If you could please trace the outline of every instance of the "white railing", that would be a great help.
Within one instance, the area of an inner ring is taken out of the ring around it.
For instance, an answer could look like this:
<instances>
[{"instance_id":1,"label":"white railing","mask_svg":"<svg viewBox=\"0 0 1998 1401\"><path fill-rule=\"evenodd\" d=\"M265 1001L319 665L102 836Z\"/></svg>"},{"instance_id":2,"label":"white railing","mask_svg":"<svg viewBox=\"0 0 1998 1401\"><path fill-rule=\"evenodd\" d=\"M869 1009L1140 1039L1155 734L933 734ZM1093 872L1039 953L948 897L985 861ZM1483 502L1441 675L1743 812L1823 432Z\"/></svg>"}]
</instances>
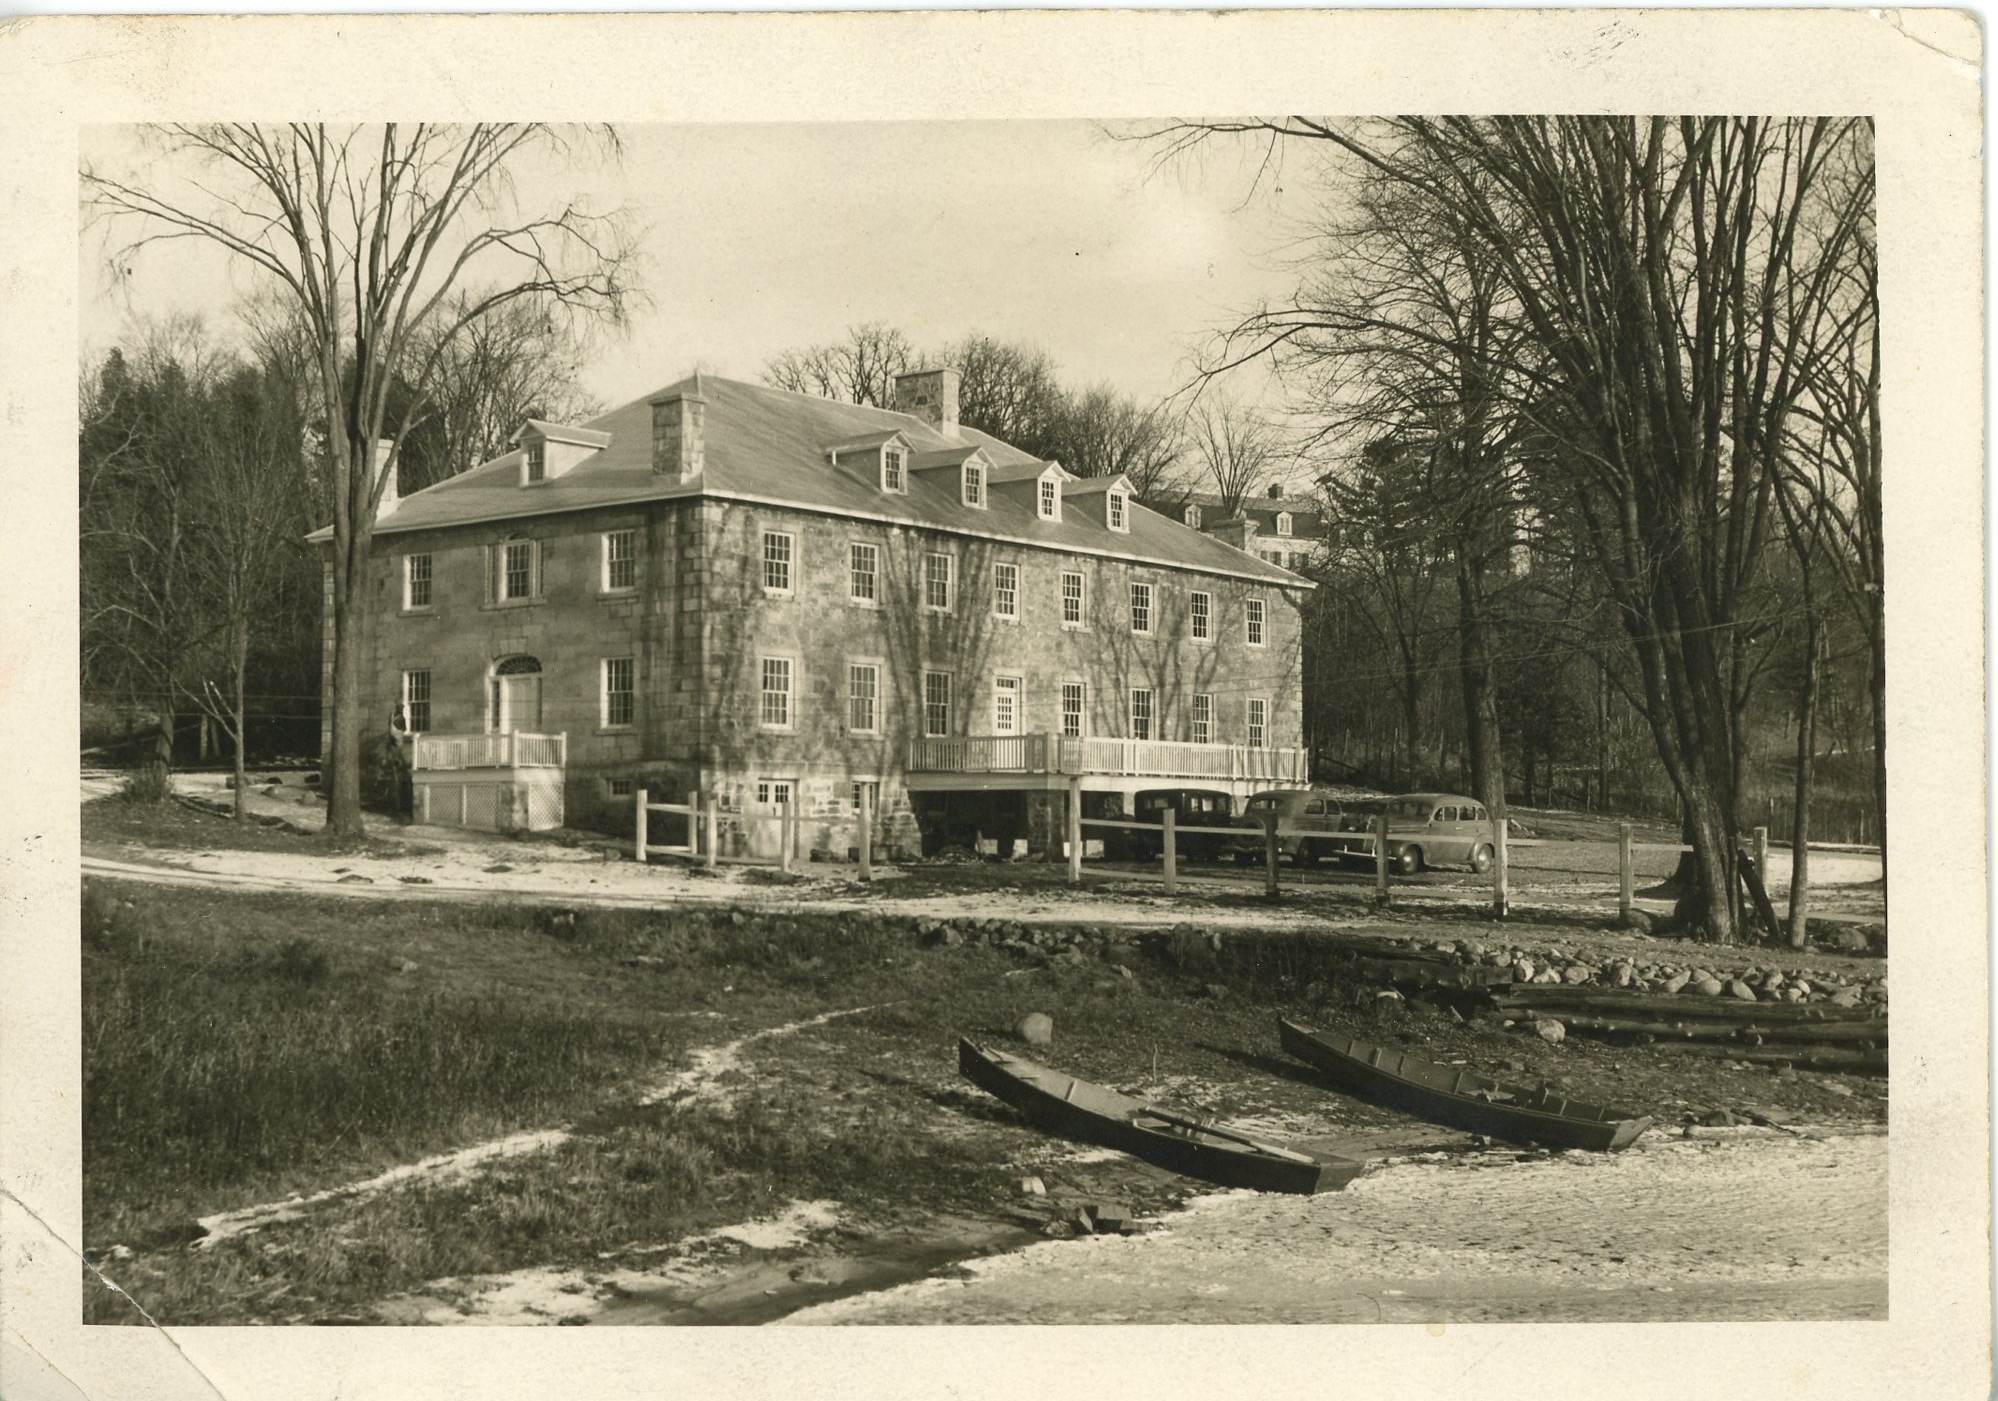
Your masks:
<instances>
[{"instance_id":1,"label":"white railing","mask_svg":"<svg viewBox=\"0 0 1998 1401\"><path fill-rule=\"evenodd\" d=\"M1105 738L1066 738L1051 733L1010 736L968 736L915 739L910 746L908 767L911 772L1059 774L1232 780L1300 784L1308 781L1308 754L1303 748L1258 748Z\"/></svg>"},{"instance_id":2,"label":"white railing","mask_svg":"<svg viewBox=\"0 0 1998 1401\"><path fill-rule=\"evenodd\" d=\"M514 731L463 735L419 734L413 738L411 760L412 771L454 770L498 768L564 768L566 764L566 733L538 734Z\"/></svg>"}]
</instances>

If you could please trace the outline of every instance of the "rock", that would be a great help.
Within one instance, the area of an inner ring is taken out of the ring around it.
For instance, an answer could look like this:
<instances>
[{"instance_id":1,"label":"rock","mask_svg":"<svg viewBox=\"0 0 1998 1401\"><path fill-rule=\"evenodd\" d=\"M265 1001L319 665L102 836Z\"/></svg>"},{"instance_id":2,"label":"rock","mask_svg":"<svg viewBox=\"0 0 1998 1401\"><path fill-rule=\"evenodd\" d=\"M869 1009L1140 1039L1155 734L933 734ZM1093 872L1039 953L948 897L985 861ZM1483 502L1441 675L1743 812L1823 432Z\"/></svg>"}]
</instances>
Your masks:
<instances>
[{"instance_id":1,"label":"rock","mask_svg":"<svg viewBox=\"0 0 1998 1401\"><path fill-rule=\"evenodd\" d=\"M1809 996L1814 990L1813 985L1807 980L1800 978L1795 980L1790 984L1790 988L1796 991L1802 996Z\"/></svg>"},{"instance_id":2,"label":"rock","mask_svg":"<svg viewBox=\"0 0 1998 1401\"><path fill-rule=\"evenodd\" d=\"M1053 1021L1048 1015L1036 1012L1023 1016L1014 1028L1015 1035L1029 1045L1047 1045L1053 1040Z\"/></svg>"},{"instance_id":3,"label":"rock","mask_svg":"<svg viewBox=\"0 0 1998 1401\"><path fill-rule=\"evenodd\" d=\"M1840 952L1863 953L1868 950L1869 944L1866 933L1861 928L1845 927L1833 931L1825 942L1831 948Z\"/></svg>"},{"instance_id":4,"label":"rock","mask_svg":"<svg viewBox=\"0 0 1998 1401\"><path fill-rule=\"evenodd\" d=\"M403 960L399 965L398 972L404 974L408 974L417 971L419 966L416 962L408 960Z\"/></svg>"},{"instance_id":5,"label":"rock","mask_svg":"<svg viewBox=\"0 0 1998 1401\"><path fill-rule=\"evenodd\" d=\"M1534 1030L1542 1039L1550 1044L1559 1044L1564 1040L1566 1032L1564 1024L1555 1019L1544 1019L1534 1022Z\"/></svg>"},{"instance_id":6,"label":"rock","mask_svg":"<svg viewBox=\"0 0 1998 1401\"><path fill-rule=\"evenodd\" d=\"M1694 990L1702 995L1712 997L1720 996L1724 989L1719 980L1709 976L1698 981L1694 986Z\"/></svg>"},{"instance_id":7,"label":"rock","mask_svg":"<svg viewBox=\"0 0 1998 1401\"><path fill-rule=\"evenodd\" d=\"M1695 983L1702 983L1708 981L1719 981L1716 973L1711 970L1700 967L1694 967L1691 971L1691 977Z\"/></svg>"},{"instance_id":8,"label":"rock","mask_svg":"<svg viewBox=\"0 0 1998 1401\"><path fill-rule=\"evenodd\" d=\"M1512 964L1515 975L1515 980L1521 982L1531 982L1536 974L1536 968L1532 961L1521 956Z\"/></svg>"},{"instance_id":9,"label":"rock","mask_svg":"<svg viewBox=\"0 0 1998 1401\"><path fill-rule=\"evenodd\" d=\"M1783 989L1782 998L1787 1002L1798 1003L1805 1001L1808 996L1808 992L1794 985Z\"/></svg>"},{"instance_id":10,"label":"rock","mask_svg":"<svg viewBox=\"0 0 1998 1401\"><path fill-rule=\"evenodd\" d=\"M1550 967L1542 971L1533 977L1530 981L1535 984L1556 984L1562 982L1562 975Z\"/></svg>"},{"instance_id":11,"label":"rock","mask_svg":"<svg viewBox=\"0 0 1998 1401\"><path fill-rule=\"evenodd\" d=\"M1691 973L1683 970L1669 977L1663 985L1664 991L1670 994L1678 994L1691 980Z\"/></svg>"},{"instance_id":12,"label":"rock","mask_svg":"<svg viewBox=\"0 0 1998 1401\"><path fill-rule=\"evenodd\" d=\"M1038 1175L1021 1178L1019 1184L1022 1194L1043 1196L1047 1195L1047 1189L1043 1180Z\"/></svg>"},{"instance_id":13,"label":"rock","mask_svg":"<svg viewBox=\"0 0 1998 1401\"><path fill-rule=\"evenodd\" d=\"M1820 1082L1823 1090L1842 1097L1851 1097L1856 1093L1851 1087L1842 1083L1828 1079Z\"/></svg>"},{"instance_id":14,"label":"rock","mask_svg":"<svg viewBox=\"0 0 1998 1401\"><path fill-rule=\"evenodd\" d=\"M1848 986L1840 988L1829 997L1831 1004L1842 1007L1857 1007L1861 1000L1861 993L1857 987Z\"/></svg>"},{"instance_id":15,"label":"rock","mask_svg":"<svg viewBox=\"0 0 1998 1401\"><path fill-rule=\"evenodd\" d=\"M1524 1072L1527 1068L1525 1062L1516 1058L1504 1058L1499 1063L1502 1069L1511 1072Z\"/></svg>"},{"instance_id":16,"label":"rock","mask_svg":"<svg viewBox=\"0 0 1998 1401\"><path fill-rule=\"evenodd\" d=\"M1568 966L1563 972L1563 980L1570 984L1579 984L1589 981L1594 975L1592 970L1583 965L1576 964Z\"/></svg>"},{"instance_id":17,"label":"rock","mask_svg":"<svg viewBox=\"0 0 1998 1401\"><path fill-rule=\"evenodd\" d=\"M1623 922L1623 927L1638 933L1648 935L1653 932L1654 922L1651 914L1634 908Z\"/></svg>"},{"instance_id":18,"label":"rock","mask_svg":"<svg viewBox=\"0 0 1998 1401\"><path fill-rule=\"evenodd\" d=\"M1752 1002L1757 1000L1756 992L1752 987L1740 978L1730 980L1725 986L1725 991L1728 995L1737 999Z\"/></svg>"},{"instance_id":19,"label":"rock","mask_svg":"<svg viewBox=\"0 0 1998 1401\"><path fill-rule=\"evenodd\" d=\"M1615 965L1614 976L1616 986L1626 988L1632 985L1638 978L1637 970L1630 962L1626 961Z\"/></svg>"},{"instance_id":20,"label":"rock","mask_svg":"<svg viewBox=\"0 0 1998 1401\"><path fill-rule=\"evenodd\" d=\"M1739 1121L1736 1115L1725 1108L1716 1108L1703 1116L1700 1120L1701 1125L1711 1127L1731 1127L1736 1125Z\"/></svg>"}]
</instances>

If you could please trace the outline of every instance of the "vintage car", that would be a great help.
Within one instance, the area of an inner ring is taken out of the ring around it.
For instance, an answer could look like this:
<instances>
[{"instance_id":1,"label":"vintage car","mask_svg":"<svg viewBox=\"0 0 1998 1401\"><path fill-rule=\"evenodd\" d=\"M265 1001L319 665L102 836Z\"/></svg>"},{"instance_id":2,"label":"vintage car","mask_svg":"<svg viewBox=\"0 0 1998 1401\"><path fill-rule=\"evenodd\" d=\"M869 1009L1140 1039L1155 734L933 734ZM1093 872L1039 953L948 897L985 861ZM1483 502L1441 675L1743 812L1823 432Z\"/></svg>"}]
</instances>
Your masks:
<instances>
[{"instance_id":1,"label":"vintage car","mask_svg":"<svg viewBox=\"0 0 1998 1401\"><path fill-rule=\"evenodd\" d=\"M1310 866L1322 857L1338 854L1345 842L1354 840L1340 836L1344 811L1341 800L1325 789L1309 789L1263 791L1251 796L1235 825L1248 830L1243 836L1226 841L1224 852L1241 865L1263 859L1266 849L1265 825L1269 814L1275 812L1280 830L1279 854L1299 866Z\"/></svg>"},{"instance_id":2,"label":"vintage car","mask_svg":"<svg viewBox=\"0 0 1998 1401\"><path fill-rule=\"evenodd\" d=\"M1113 838L1106 840L1106 851L1118 860L1153 860L1163 855L1163 812L1173 810L1176 829L1233 826L1233 797L1225 791L1191 788L1142 790L1134 795L1131 822L1150 824L1162 830L1112 829ZM1182 834L1175 830L1175 857L1182 860L1215 860L1228 836L1197 832Z\"/></svg>"},{"instance_id":3,"label":"vintage car","mask_svg":"<svg viewBox=\"0 0 1998 1401\"><path fill-rule=\"evenodd\" d=\"M1437 864L1464 864L1480 874L1490 869L1494 858L1491 823L1487 809L1475 800L1459 795L1440 793L1418 793L1397 796L1384 802L1388 820L1387 847L1389 860L1401 874L1411 874ZM1355 843L1349 854L1370 859L1374 856L1373 837L1369 835ZM1356 830L1370 832L1380 807L1376 805L1374 814L1356 814Z\"/></svg>"}]
</instances>

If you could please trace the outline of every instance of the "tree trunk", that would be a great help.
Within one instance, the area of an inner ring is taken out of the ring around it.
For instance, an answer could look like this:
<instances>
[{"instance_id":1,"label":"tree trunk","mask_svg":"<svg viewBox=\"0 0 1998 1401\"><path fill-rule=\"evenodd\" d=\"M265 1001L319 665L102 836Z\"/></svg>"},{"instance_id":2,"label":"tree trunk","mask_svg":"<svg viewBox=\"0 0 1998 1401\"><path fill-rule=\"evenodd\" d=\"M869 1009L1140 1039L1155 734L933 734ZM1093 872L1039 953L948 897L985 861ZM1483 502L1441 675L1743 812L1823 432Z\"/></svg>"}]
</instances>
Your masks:
<instances>
[{"instance_id":1,"label":"tree trunk","mask_svg":"<svg viewBox=\"0 0 1998 1401\"><path fill-rule=\"evenodd\" d=\"M1483 598L1474 563L1462 547L1456 551L1459 616L1460 672L1462 682L1470 795L1480 800L1496 820L1504 820L1506 810L1502 743L1488 627L1483 615Z\"/></svg>"},{"instance_id":2,"label":"tree trunk","mask_svg":"<svg viewBox=\"0 0 1998 1401\"><path fill-rule=\"evenodd\" d=\"M1816 736L1821 642L1821 625L1817 612L1807 604L1806 627L1806 662L1800 695L1792 831L1792 868L1788 905L1789 945L1802 950L1807 945L1808 874L1808 847Z\"/></svg>"},{"instance_id":3,"label":"tree trunk","mask_svg":"<svg viewBox=\"0 0 1998 1401\"><path fill-rule=\"evenodd\" d=\"M152 751L142 763L142 791L152 794L159 801L170 795L175 723L175 713L171 703L163 702L157 710Z\"/></svg>"},{"instance_id":4,"label":"tree trunk","mask_svg":"<svg viewBox=\"0 0 1998 1401\"><path fill-rule=\"evenodd\" d=\"M356 579L345 589L336 572L334 608L332 723L328 769L331 775L325 835L337 839L354 839L366 835L361 806L361 787L364 731L364 681L362 670L367 629L366 604Z\"/></svg>"},{"instance_id":5,"label":"tree trunk","mask_svg":"<svg viewBox=\"0 0 1998 1401\"><path fill-rule=\"evenodd\" d=\"M240 824L247 820L245 737L246 725L246 682L248 635L248 620L239 618L231 623L230 663L232 675L233 772L234 778L234 820Z\"/></svg>"},{"instance_id":6,"label":"tree trunk","mask_svg":"<svg viewBox=\"0 0 1998 1401\"><path fill-rule=\"evenodd\" d=\"M1871 669L1869 688L1875 750L1874 761L1874 775L1882 866L1883 896L1886 882L1887 796L1886 744L1887 740L1884 631L1877 618L1870 637Z\"/></svg>"}]
</instances>

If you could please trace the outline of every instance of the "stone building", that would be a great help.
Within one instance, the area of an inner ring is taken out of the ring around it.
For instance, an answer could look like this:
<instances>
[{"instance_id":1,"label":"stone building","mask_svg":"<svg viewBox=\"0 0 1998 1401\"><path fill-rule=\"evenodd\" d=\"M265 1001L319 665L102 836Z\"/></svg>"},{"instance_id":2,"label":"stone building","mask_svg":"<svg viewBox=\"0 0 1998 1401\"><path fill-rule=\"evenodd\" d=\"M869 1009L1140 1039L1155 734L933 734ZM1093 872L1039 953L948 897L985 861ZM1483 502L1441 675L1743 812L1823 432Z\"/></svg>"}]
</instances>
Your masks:
<instances>
[{"instance_id":1,"label":"stone building","mask_svg":"<svg viewBox=\"0 0 1998 1401\"><path fill-rule=\"evenodd\" d=\"M695 790L722 812L725 850L773 850L778 816L794 803L804 846L844 853L854 845L861 786L871 786L879 846L909 850L975 842L1003 853L1060 849L1065 798L1078 783L1085 814L1121 807L1146 787L1213 786L1236 794L1303 781L1298 607L1306 581L1139 504L1124 478L1082 479L958 423L954 372L902 376L895 412L698 375L576 427L529 420L506 455L385 506L376 533L369 689L385 727L399 703L412 732L419 817L469 825L630 829L635 786L676 802Z\"/></svg>"},{"instance_id":2,"label":"stone building","mask_svg":"<svg viewBox=\"0 0 1998 1401\"><path fill-rule=\"evenodd\" d=\"M1300 572L1313 566L1329 532L1320 507L1313 501L1288 495L1282 482L1272 482L1261 495L1246 495L1232 514L1221 496L1211 493L1187 493L1169 502L1160 501L1157 510L1291 572Z\"/></svg>"}]
</instances>

